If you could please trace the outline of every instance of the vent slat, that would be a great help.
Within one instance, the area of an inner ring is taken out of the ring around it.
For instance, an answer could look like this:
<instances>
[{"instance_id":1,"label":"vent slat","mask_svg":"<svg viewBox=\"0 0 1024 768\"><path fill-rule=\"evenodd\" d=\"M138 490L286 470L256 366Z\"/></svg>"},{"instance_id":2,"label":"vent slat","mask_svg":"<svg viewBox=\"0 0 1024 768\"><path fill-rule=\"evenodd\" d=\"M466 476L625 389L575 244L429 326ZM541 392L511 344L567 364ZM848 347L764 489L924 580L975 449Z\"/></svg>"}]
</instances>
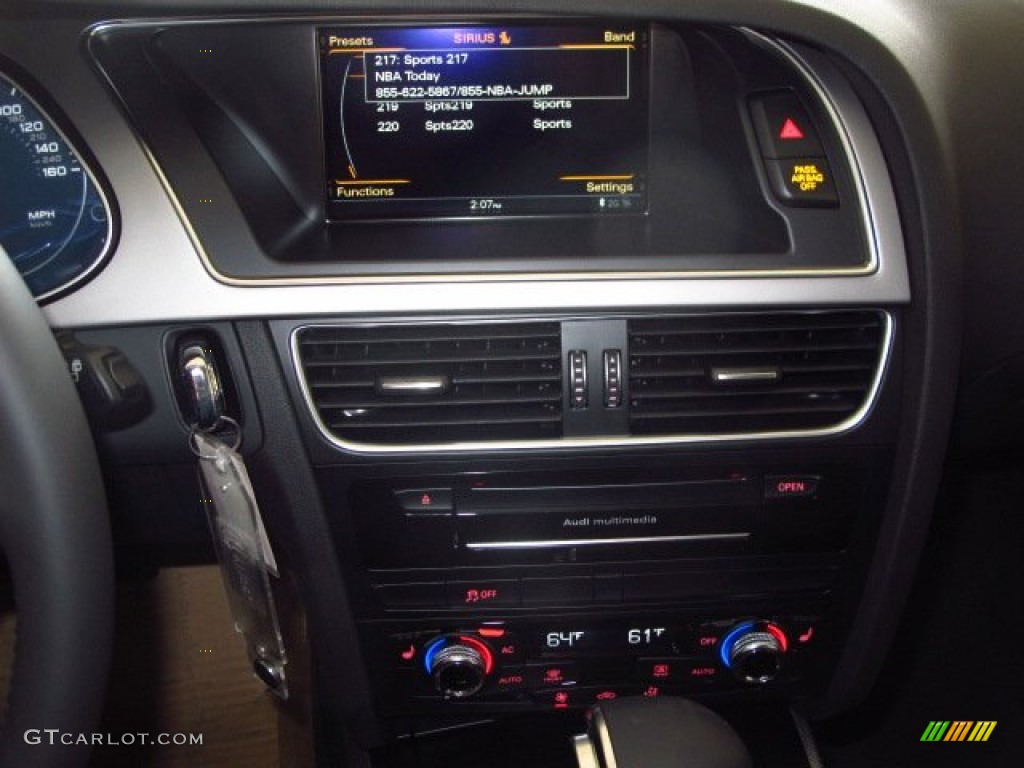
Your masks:
<instances>
[{"instance_id":1,"label":"vent slat","mask_svg":"<svg viewBox=\"0 0 1024 768\"><path fill-rule=\"evenodd\" d=\"M784 406L780 405L775 407L746 405L742 407L727 407L680 410L676 409L657 411L649 411L634 415L637 420L736 417L767 416L777 416L793 414L820 414L845 413L851 404L847 401L842 402L809 404L799 403Z\"/></svg>"},{"instance_id":2,"label":"vent slat","mask_svg":"<svg viewBox=\"0 0 1024 768\"><path fill-rule=\"evenodd\" d=\"M389 365L398 364L416 364L427 360L430 364L478 363L554 360L557 367L558 359L549 352L496 352L488 354L472 354L462 355L451 353L436 355L415 351L397 350L389 354L385 351L373 357L368 356L325 360L309 360L304 363L309 368Z\"/></svg>"},{"instance_id":3,"label":"vent slat","mask_svg":"<svg viewBox=\"0 0 1024 768\"><path fill-rule=\"evenodd\" d=\"M457 395L445 397L442 402L435 397L416 397L412 396L405 398L392 397L387 405L389 409L405 409L422 408L426 401L432 408L444 408L483 405L499 406L503 404L514 405L518 403L552 403L557 404L561 402L561 390L550 393L503 393L471 395L467 396ZM334 408L364 409L380 407L381 399L373 392L364 392L344 397L336 395L320 395L316 401L321 409Z\"/></svg>"},{"instance_id":4,"label":"vent slat","mask_svg":"<svg viewBox=\"0 0 1024 768\"><path fill-rule=\"evenodd\" d=\"M630 328L646 335L682 335L728 333L760 333L844 331L881 327L881 317L866 314L852 320L838 320L834 317L817 317L812 314L808 314L795 323L791 318L782 317L731 315L726 322L720 322L714 315L707 318L692 318L693 322L681 327L675 318L636 321Z\"/></svg>"},{"instance_id":5,"label":"vent slat","mask_svg":"<svg viewBox=\"0 0 1024 768\"><path fill-rule=\"evenodd\" d=\"M465 412L447 415L441 413L424 411L408 414L396 414L389 412L385 415L375 411L367 413L364 418L342 419L333 418L327 423L334 428L355 429L378 428L411 428L437 426L447 427L526 424L561 422L560 414L536 410L519 414L510 411L497 418L490 413L482 413L475 415Z\"/></svg>"},{"instance_id":6,"label":"vent slat","mask_svg":"<svg viewBox=\"0 0 1024 768\"><path fill-rule=\"evenodd\" d=\"M533 338L550 339L552 323L530 324L513 323L507 324L467 325L375 326L366 328L347 326L317 327L304 329L302 343L305 347L341 343L350 344L373 344L403 342L454 342L507 340L522 341Z\"/></svg>"},{"instance_id":7,"label":"vent slat","mask_svg":"<svg viewBox=\"0 0 1024 768\"><path fill-rule=\"evenodd\" d=\"M871 341L857 342L825 343L821 344L792 342L786 343L775 343L767 339L764 343L750 343L738 344L733 347L684 345L674 346L659 346L653 349L639 349L631 352L632 356L638 358L674 355L685 356L708 355L739 355L755 353L772 354L865 351L874 351L878 348Z\"/></svg>"},{"instance_id":8,"label":"vent slat","mask_svg":"<svg viewBox=\"0 0 1024 768\"><path fill-rule=\"evenodd\" d=\"M796 362L780 361L779 370L783 376L811 373L824 375L834 373L861 373L870 374L875 370L877 361L875 355L865 356L863 362L854 361L842 362ZM672 378L707 378L706 368L684 365L676 365L672 362L656 365L650 365L648 360L643 360L633 366L632 372L635 377L647 379Z\"/></svg>"},{"instance_id":9,"label":"vent slat","mask_svg":"<svg viewBox=\"0 0 1024 768\"><path fill-rule=\"evenodd\" d=\"M538 375L497 375L486 377L481 376L453 377L451 381L453 386L468 385L485 385L495 383L521 383L525 384L534 383L558 383L562 380L560 374ZM308 382L311 388L320 389L331 389L338 388L345 389L374 388L376 379L335 379L331 378L321 379L311 376ZM420 373L416 375L437 375Z\"/></svg>"},{"instance_id":10,"label":"vent slat","mask_svg":"<svg viewBox=\"0 0 1024 768\"><path fill-rule=\"evenodd\" d=\"M555 356L540 361L478 362L460 362L457 366L428 364L421 361L405 364L389 364L386 369L388 376L448 376L453 385L484 384L495 382L511 383L528 382L561 382L561 369ZM373 387L379 372L379 367L364 366L360 368L347 366L336 369L334 365L307 366L307 383L312 387Z\"/></svg>"},{"instance_id":11,"label":"vent slat","mask_svg":"<svg viewBox=\"0 0 1024 768\"><path fill-rule=\"evenodd\" d=\"M482 440L554 439L561 435L562 384L561 335L559 323L482 323L367 327L351 326L309 327L298 332L297 349L306 385L324 427L338 439L389 445L435 444ZM445 383L437 392L404 394L378 391L378 382L385 378L437 379Z\"/></svg>"},{"instance_id":12,"label":"vent slat","mask_svg":"<svg viewBox=\"0 0 1024 768\"><path fill-rule=\"evenodd\" d=\"M671 399L692 400L705 400L714 398L735 399L750 398L750 393L744 387L738 387L732 391L727 391L723 388L715 389L707 388L688 390L678 388L645 386L641 383L634 386L633 396L647 400ZM794 396L828 396L838 393L861 393L868 382L843 382L830 386L822 385L786 386L778 385L769 392L765 392L759 396L767 398L774 398Z\"/></svg>"},{"instance_id":13,"label":"vent slat","mask_svg":"<svg viewBox=\"0 0 1024 768\"><path fill-rule=\"evenodd\" d=\"M838 310L834 312L741 314L722 314L633 320L628 324L630 431L638 435L681 434L742 434L769 431L797 431L838 425L858 412L868 396L880 363L885 321L879 312ZM713 381L712 372L730 369L773 372L769 377L724 382Z\"/></svg>"}]
</instances>

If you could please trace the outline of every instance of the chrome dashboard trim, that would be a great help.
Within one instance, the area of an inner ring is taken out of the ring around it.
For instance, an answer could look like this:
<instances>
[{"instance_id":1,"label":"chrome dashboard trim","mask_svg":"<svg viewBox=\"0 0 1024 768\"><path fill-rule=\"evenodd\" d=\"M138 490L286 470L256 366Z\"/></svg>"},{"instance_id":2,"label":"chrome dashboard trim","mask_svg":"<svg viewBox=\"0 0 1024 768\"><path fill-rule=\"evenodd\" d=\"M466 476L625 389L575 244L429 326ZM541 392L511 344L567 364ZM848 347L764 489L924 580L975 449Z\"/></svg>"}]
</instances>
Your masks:
<instances>
[{"instance_id":1,"label":"chrome dashboard trim","mask_svg":"<svg viewBox=\"0 0 1024 768\"><path fill-rule=\"evenodd\" d=\"M372 455L519 451L526 450L550 450L704 444L749 441L784 440L835 436L857 428L873 409L890 362L893 344L893 318L889 312L879 311L883 321L883 332L876 372L862 406L848 418L832 426L816 429L751 433L666 435L660 436L611 436L577 437L546 440L490 441L391 445L357 442L340 438L332 434L319 415L301 365L298 347L298 335L303 329L339 326L369 328L403 323L365 322L309 323L300 325L291 330L289 340L291 364L299 390L313 424L323 439L334 447L348 453ZM457 321L433 321L423 324L436 325L461 324ZM559 321L567 318L538 317L530 319L537 321Z\"/></svg>"},{"instance_id":2,"label":"chrome dashboard trim","mask_svg":"<svg viewBox=\"0 0 1024 768\"><path fill-rule=\"evenodd\" d=\"M826 58L813 50L772 42L795 57L803 71L830 97L824 103L840 120L838 126L849 145L856 175L863 187L872 263L855 271L623 272L485 274L241 280L215 275L199 241L153 155L124 120L110 94L91 108L93 118L115 124L117 128L86 138L120 200L122 229L119 253L88 285L44 308L53 326L86 328L91 326L227 318L280 318L294 316L297 310L309 315L424 313L620 311L625 308L745 306L782 307L900 304L911 300L903 238L888 172L868 118L846 81ZM175 286L175 291L139 291L139 286L155 283ZM93 32L118 25L113 22L93 28Z\"/></svg>"}]
</instances>

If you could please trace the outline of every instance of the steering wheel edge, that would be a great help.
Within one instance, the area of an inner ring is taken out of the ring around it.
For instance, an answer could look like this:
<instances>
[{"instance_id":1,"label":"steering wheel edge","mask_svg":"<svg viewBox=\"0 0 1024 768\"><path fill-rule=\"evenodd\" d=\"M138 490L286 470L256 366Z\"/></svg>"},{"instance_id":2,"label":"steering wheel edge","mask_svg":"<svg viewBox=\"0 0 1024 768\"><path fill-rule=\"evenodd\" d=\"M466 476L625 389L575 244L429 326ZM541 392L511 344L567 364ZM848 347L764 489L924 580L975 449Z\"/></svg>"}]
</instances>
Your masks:
<instances>
[{"instance_id":1,"label":"steering wheel edge","mask_svg":"<svg viewBox=\"0 0 1024 768\"><path fill-rule=\"evenodd\" d=\"M114 604L113 552L104 487L92 437L76 391L46 320L6 253L0 247L0 548L7 557L17 611L15 652L6 719L0 732L0 765L85 766L91 749L80 736L95 731L107 685L113 636Z\"/></svg>"}]
</instances>

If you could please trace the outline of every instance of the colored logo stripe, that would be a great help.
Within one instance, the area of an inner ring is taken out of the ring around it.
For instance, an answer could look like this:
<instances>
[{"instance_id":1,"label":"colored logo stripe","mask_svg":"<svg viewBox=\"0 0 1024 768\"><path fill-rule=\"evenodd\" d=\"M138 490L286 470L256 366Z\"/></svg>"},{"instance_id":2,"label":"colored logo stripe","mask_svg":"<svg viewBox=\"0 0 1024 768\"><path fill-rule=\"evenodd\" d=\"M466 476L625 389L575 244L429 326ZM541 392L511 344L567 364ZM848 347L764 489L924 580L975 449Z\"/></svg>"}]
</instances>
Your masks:
<instances>
[{"instance_id":1,"label":"colored logo stripe","mask_svg":"<svg viewBox=\"0 0 1024 768\"><path fill-rule=\"evenodd\" d=\"M968 737L968 741L973 741L980 742L987 741L991 735L997 723L996 721L979 721Z\"/></svg>"},{"instance_id":2,"label":"colored logo stripe","mask_svg":"<svg viewBox=\"0 0 1024 768\"><path fill-rule=\"evenodd\" d=\"M943 741L963 741L969 732L970 728L974 725L973 721L954 721L951 726L949 731Z\"/></svg>"},{"instance_id":3,"label":"colored logo stripe","mask_svg":"<svg viewBox=\"0 0 1024 768\"><path fill-rule=\"evenodd\" d=\"M979 742L988 741L998 721L930 721L919 741L926 742L962 742L966 741Z\"/></svg>"}]
</instances>

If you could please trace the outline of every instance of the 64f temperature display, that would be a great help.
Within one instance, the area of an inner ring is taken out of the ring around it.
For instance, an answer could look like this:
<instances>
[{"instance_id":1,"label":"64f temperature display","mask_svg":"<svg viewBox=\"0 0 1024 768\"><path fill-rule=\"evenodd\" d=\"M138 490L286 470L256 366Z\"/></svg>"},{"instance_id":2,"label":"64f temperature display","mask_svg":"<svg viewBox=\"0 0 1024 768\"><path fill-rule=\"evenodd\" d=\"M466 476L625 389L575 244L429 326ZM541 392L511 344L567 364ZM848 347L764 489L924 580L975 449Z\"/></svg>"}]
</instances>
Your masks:
<instances>
[{"instance_id":1,"label":"64f temperature display","mask_svg":"<svg viewBox=\"0 0 1024 768\"><path fill-rule=\"evenodd\" d=\"M599 26L569 25L417 28L403 27L327 28L319 30L329 218L339 220L563 214L639 214L646 209L648 30L642 26L612 23Z\"/></svg>"}]
</instances>

